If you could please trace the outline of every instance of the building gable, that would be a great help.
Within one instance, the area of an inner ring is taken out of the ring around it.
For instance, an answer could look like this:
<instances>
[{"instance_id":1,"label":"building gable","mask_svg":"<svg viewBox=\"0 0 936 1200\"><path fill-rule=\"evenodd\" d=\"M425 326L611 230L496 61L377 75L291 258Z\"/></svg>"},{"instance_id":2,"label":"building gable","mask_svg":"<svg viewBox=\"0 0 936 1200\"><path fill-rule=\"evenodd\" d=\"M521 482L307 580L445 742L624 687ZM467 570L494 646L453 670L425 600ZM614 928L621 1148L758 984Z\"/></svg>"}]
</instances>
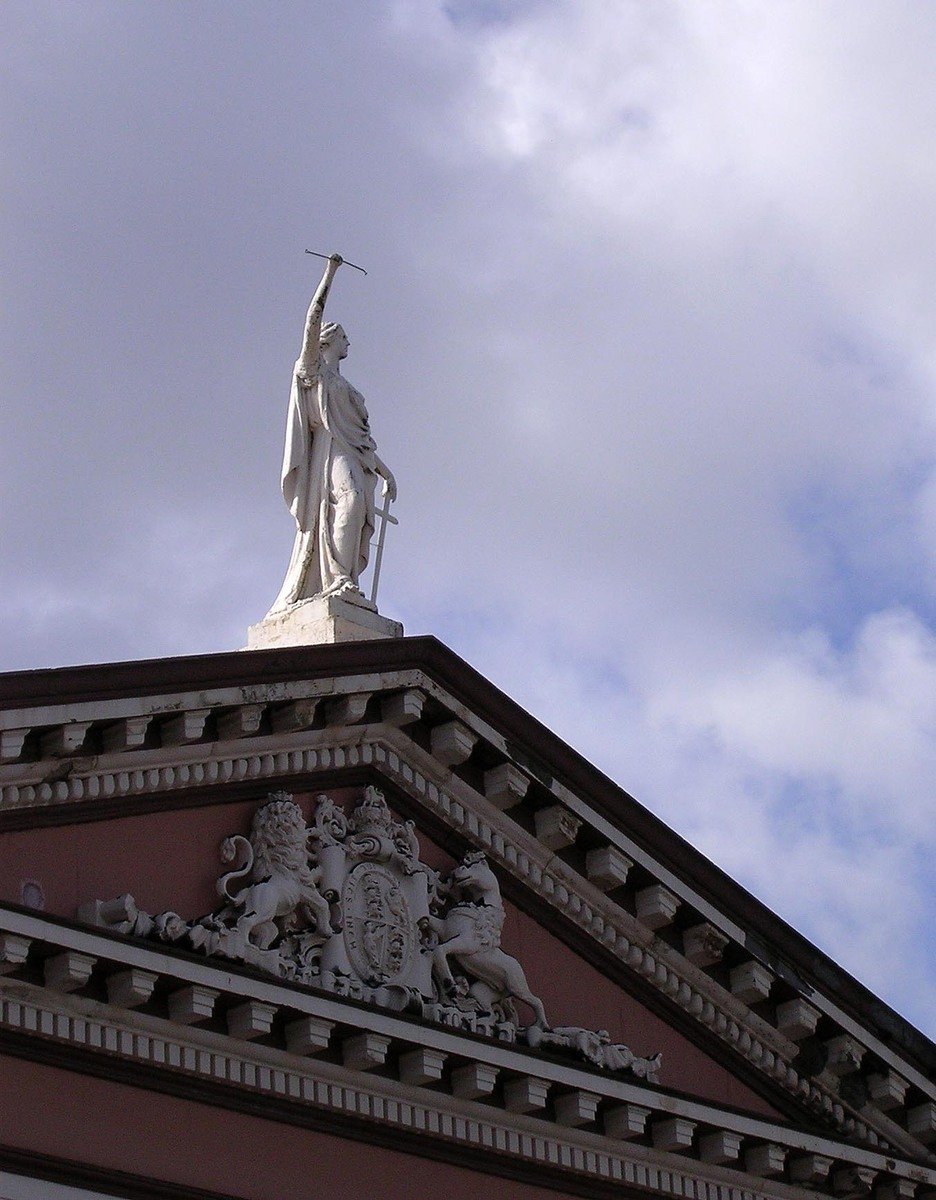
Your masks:
<instances>
[{"instance_id":1,"label":"building gable","mask_svg":"<svg viewBox=\"0 0 936 1200\"><path fill-rule=\"evenodd\" d=\"M782 1179L821 1182L823 1170L856 1170L882 1180L897 1157L925 1172L935 1113L924 1040L895 1016L885 1042L881 1016L865 1022L853 982L811 949L637 805L431 639L131 665L104 672L40 672L7 680L0 815L10 866L2 875L7 901L27 900L22 884L40 883L49 916L10 907L3 915L8 987L28 989L49 976L41 964L74 954L76 906L133 890L141 909L203 912L217 864L207 865L221 837L244 828L262 797L284 787L307 806L321 790L348 804L369 785L383 789L396 815L416 821L426 860L447 867L471 850L485 853L507 902L504 948L523 963L533 988L568 1027L604 1028L640 1056L658 1048L652 1036L666 1040L661 1087L625 1073L601 1073L560 1045L505 1045L465 1030L440 1032L349 995L365 1028L353 1035L322 998L296 1000L297 988L263 979L250 963L231 968L102 930L78 938L115 976L151 975L162 1015L168 994L216 992L229 1035L250 1042L236 1069L299 1091L325 1087L288 1074L285 1025L303 1021L319 1072L340 1064L376 1070L367 1110L396 1103L386 1072L392 1062L396 1088L430 1086L436 1105L415 1120L458 1122L460 1104L498 1105L505 1115L483 1136L510 1146L510 1122L549 1120L567 1139L531 1144L532 1159L561 1155L632 1183L645 1145L729 1172L747 1169L783 1195ZM172 1054L196 1061L218 1035L209 1019L203 1030L194 1020ZM469 1097L452 1086L454 1061L492 1086ZM503 1084L526 1080L526 1100L510 1106ZM146 1001L129 1014L137 1047ZM324 1056L311 1031L329 1026ZM43 874L33 864L42 861L63 867ZM110 1037L132 1036L118 1021ZM266 1045L271 1030L285 1049Z\"/></svg>"}]
</instances>

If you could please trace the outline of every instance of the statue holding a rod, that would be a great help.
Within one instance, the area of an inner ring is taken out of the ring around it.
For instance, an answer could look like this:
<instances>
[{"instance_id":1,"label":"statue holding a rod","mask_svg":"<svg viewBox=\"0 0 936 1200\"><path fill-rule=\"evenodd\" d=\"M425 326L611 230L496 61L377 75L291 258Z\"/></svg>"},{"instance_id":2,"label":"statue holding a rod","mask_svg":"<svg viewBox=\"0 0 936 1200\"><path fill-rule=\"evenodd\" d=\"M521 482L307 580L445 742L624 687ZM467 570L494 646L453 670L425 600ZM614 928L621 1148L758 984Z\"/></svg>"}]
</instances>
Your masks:
<instances>
[{"instance_id":1,"label":"statue holding a rod","mask_svg":"<svg viewBox=\"0 0 936 1200\"><path fill-rule=\"evenodd\" d=\"M295 365L289 402L282 476L282 494L298 526L293 549L283 586L268 615L280 613L313 598L333 596L374 609L375 605L360 593L359 579L366 566L375 523L375 491L378 475L384 480L387 500L384 515L397 494L394 477L378 455L363 396L340 374L339 363L348 354L349 341L341 325L323 321L324 308L334 276L344 260L337 254L331 254L307 314L300 356Z\"/></svg>"}]
</instances>

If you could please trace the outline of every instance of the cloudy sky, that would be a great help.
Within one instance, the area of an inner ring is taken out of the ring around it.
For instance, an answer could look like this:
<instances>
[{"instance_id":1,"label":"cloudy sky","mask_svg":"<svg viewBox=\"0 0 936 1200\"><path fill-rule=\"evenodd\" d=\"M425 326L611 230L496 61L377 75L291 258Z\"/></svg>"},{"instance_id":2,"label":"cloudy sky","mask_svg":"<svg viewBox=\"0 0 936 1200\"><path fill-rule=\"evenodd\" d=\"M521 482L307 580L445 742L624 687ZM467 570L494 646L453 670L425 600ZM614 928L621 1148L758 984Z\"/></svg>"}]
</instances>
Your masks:
<instances>
[{"instance_id":1,"label":"cloudy sky","mask_svg":"<svg viewBox=\"0 0 936 1200\"><path fill-rule=\"evenodd\" d=\"M387 542L380 608L414 632L439 636L923 1029L936 1033L936 884L936 232L936 8L916 2L723 0L716 4L582 0L403 0L399 4L7 2L0 6L2 153L0 670L234 649L278 593L293 534L277 485L290 373L318 266L302 249L338 250L370 273L340 272L329 307L353 339L345 372L366 396L382 455L398 476L400 525Z\"/></svg>"}]
</instances>

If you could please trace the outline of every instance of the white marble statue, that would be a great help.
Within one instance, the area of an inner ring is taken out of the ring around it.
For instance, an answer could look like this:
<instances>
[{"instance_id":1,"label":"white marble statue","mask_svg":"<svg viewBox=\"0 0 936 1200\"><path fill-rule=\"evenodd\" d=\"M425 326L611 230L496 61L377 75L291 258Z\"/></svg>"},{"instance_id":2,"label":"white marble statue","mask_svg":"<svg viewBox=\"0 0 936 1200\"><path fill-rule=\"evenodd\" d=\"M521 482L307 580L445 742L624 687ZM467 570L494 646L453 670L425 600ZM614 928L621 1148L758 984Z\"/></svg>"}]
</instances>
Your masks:
<instances>
[{"instance_id":1,"label":"white marble statue","mask_svg":"<svg viewBox=\"0 0 936 1200\"><path fill-rule=\"evenodd\" d=\"M334 596L373 608L360 592L359 579L367 564L375 517L375 490L378 476L384 478L388 500L396 499L396 485L393 475L377 455L363 396L340 375L339 363L348 353L349 341L341 325L323 322L324 307L335 274L343 259L332 253L308 311L301 352L294 369L288 410L281 490L298 527L294 547L282 588L268 615L285 611L312 598Z\"/></svg>"}]
</instances>

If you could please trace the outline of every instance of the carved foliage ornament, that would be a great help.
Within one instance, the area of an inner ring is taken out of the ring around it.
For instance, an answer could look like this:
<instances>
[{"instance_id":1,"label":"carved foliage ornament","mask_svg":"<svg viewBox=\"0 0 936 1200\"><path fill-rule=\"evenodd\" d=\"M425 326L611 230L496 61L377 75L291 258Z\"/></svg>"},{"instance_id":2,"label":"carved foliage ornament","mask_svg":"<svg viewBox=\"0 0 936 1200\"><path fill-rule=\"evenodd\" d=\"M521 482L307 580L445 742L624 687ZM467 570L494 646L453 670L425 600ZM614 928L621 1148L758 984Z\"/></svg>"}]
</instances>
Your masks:
<instances>
[{"instance_id":1,"label":"carved foliage ornament","mask_svg":"<svg viewBox=\"0 0 936 1200\"><path fill-rule=\"evenodd\" d=\"M317 796L310 825L289 793L275 792L255 811L248 837L234 835L221 842L221 859L228 868L216 882L220 903L213 912L190 921L171 911L152 916L139 910L130 894L84 906L78 916L123 934L177 944L210 956L243 962L295 983L313 986L507 1041L573 1053L596 1067L656 1081L662 1057L637 1057L627 1046L612 1043L608 1033L573 1026L549 1027L542 1000L531 991L520 962L500 948L505 914L497 878L482 852L471 852L446 876L423 863L413 821L396 821L380 791L369 786L350 814L325 795ZM532 1024L522 1026L517 1005L532 1015Z\"/></svg>"}]
</instances>

